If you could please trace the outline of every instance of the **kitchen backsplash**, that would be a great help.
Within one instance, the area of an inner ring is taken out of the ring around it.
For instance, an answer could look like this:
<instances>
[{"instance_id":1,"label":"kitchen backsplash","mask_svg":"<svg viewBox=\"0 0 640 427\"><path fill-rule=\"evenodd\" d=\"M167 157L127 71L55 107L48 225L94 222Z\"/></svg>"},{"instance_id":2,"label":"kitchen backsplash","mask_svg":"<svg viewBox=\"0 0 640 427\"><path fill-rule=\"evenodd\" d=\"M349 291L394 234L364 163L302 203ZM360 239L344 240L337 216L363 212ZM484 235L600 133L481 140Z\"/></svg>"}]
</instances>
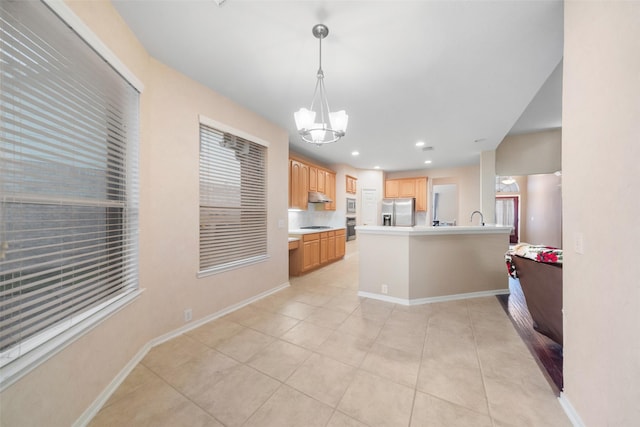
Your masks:
<instances>
[{"instance_id":1,"label":"kitchen backsplash","mask_svg":"<svg viewBox=\"0 0 640 427\"><path fill-rule=\"evenodd\" d=\"M288 211L288 229L297 229L303 226L318 225L326 225L334 227L345 227L346 216L358 216L355 214L347 214L343 211L331 211L313 210L314 205L310 203L310 210L304 211ZM416 212L416 226L427 226L431 225L428 220L428 216L427 212Z\"/></svg>"},{"instance_id":2,"label":"kitchen backsplash","mask_svg":"<svg viewBox=\"0 0 640 427\"><path fill-rule=\"evenodd\" d=\"M318 225L326 225L334 227L345 227L346 215L344 212L334 211L309 210L307 211L288 211L288 229L297 229L303 226Z\"/></svg>"}]
</instances>

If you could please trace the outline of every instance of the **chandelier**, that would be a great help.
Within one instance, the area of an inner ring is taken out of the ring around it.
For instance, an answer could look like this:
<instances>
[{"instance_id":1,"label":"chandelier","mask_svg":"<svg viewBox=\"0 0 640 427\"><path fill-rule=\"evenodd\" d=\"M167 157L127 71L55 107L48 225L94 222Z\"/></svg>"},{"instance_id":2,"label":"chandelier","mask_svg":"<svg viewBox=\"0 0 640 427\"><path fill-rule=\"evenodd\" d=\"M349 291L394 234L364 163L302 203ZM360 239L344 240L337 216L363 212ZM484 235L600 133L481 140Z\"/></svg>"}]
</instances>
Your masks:
<instances>
[{"instance_id":1,"label":"chandelier","mask_svg":"<svg viewBox=\"0 0 640 427\"><path fill-rule=\"evenodd\" d=\"M327 37L329 30L324 24L318 24L313 27L312 32L315 37L319 39L319 66L317 74L317 80L310 108L302 108L294 114L297 129L303 140L306 142L315 144L319 146L337 141L345 135L348 120L348 116L344 110L334 112L330 112L324 84L324 74L322 68L322 39Z\"/></svg>"}]
</instances>

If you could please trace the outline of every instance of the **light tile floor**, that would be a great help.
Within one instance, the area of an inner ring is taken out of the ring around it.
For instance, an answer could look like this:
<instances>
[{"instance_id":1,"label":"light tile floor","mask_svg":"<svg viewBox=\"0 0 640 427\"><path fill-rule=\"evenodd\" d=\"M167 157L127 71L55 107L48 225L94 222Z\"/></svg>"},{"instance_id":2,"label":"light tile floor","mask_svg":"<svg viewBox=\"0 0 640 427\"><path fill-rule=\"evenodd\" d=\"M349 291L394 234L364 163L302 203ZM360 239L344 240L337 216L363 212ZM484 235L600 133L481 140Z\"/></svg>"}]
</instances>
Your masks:
<instances>
[{"instance_id":1,"label":"light tile floor","mask_svg":"<svg viewBox=\"0 0 640 427\"><path fill-rule=\"evenodd\" d=\"M263 427L354 426L475 426L571 426L557 398L495 297L489 297L408 307L359 297L357 242L349 242L346 259L299 278L292 278L290 287L277 293L153 348L116 391L92 421L89 426L258 426Z\"/></svg>"}]
</instances>

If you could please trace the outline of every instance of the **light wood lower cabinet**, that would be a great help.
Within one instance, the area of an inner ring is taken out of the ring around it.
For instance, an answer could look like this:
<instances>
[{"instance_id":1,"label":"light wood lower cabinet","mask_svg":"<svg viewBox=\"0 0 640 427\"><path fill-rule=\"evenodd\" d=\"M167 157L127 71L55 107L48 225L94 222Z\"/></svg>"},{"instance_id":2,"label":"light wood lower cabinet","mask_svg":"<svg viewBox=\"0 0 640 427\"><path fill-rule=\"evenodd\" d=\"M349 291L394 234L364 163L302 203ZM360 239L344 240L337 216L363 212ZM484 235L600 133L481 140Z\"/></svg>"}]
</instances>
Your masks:
<instances>
[{"instance_id":1,"label":"light wood lower cabinet","mask_svg":"<svg viewBox=\"0 0 640 427\"><path fill-rule=\"evenodd\" d=\"M303 263L302 266L302 272L303 272L317 268L320 264L320 234L318 233L303 235L302 256Z\"/></svg>"},{"instance_id":2,"label":"light wood lower cabinet","mask_svg":"<svg viewBox=\"0 0 640 427\"><path fill-rule=\"evenodd\" d=\"M291 250L289 253L289 272L291 276L297 276L308 272L338 260L344 257L346 249L346 234L345 230L334 230L326 232L305 234L300 236L301 243L298 249Z\"/></svg>"},{"instance_id":3,"label":"light wood lower cabinet","mask_svg":"<svg viewBox=\"0 0 640 427\"><path fill-rule=\"evenodd\" d=\"M335 231L331 231L326 233L327 235L326 241L327 251L327 260L330 261L334 261L336 258L336 246ZM322 240L321 242L321 247L322 245Z\"/></svg>"},{"instance_id":4,"label":"light wood lower cabinet","mask_svg":"<svg viewBox=\"0 0 640 427\"><path fill-rule=\"evenodd\" d=\"M343 230L337 230L335 236L335 241L336 253L335 255L336 259L340 259L345 256L346 248L346 230L342 229Z\"/></svg>"}]
</instances>

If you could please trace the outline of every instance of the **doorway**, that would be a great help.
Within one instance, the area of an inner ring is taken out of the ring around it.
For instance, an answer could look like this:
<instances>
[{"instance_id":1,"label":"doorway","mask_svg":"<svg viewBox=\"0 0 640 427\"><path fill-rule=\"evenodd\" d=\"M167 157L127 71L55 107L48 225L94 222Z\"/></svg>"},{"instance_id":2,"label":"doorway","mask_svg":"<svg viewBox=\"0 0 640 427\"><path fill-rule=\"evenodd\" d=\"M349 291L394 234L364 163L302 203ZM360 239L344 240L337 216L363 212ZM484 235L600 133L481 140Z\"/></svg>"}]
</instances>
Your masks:
<instances>
[{"instance_id":1,"label":"doorway","mask_svg":"<svg viewBox=\"0 0 640 427\"><path fill-rule=\"evenodd\" d=\"M362 196L362 205L361 220L363 225L378 225L378 193L376 189L362 189L361 198Z\"/></svg>"},{"instance_id":2,"label":"doorway","mask_svg":"<svg viewBox=\"0 0 640 427\"><path fill-rule=\"evenodd\" d=\"M520 200L519 196L496 196L495 215L496 213L496 225L511 226L512 230L510 236L510 244L517 244L519 241L519 205Z\"/></svg>"}]
</instances>

